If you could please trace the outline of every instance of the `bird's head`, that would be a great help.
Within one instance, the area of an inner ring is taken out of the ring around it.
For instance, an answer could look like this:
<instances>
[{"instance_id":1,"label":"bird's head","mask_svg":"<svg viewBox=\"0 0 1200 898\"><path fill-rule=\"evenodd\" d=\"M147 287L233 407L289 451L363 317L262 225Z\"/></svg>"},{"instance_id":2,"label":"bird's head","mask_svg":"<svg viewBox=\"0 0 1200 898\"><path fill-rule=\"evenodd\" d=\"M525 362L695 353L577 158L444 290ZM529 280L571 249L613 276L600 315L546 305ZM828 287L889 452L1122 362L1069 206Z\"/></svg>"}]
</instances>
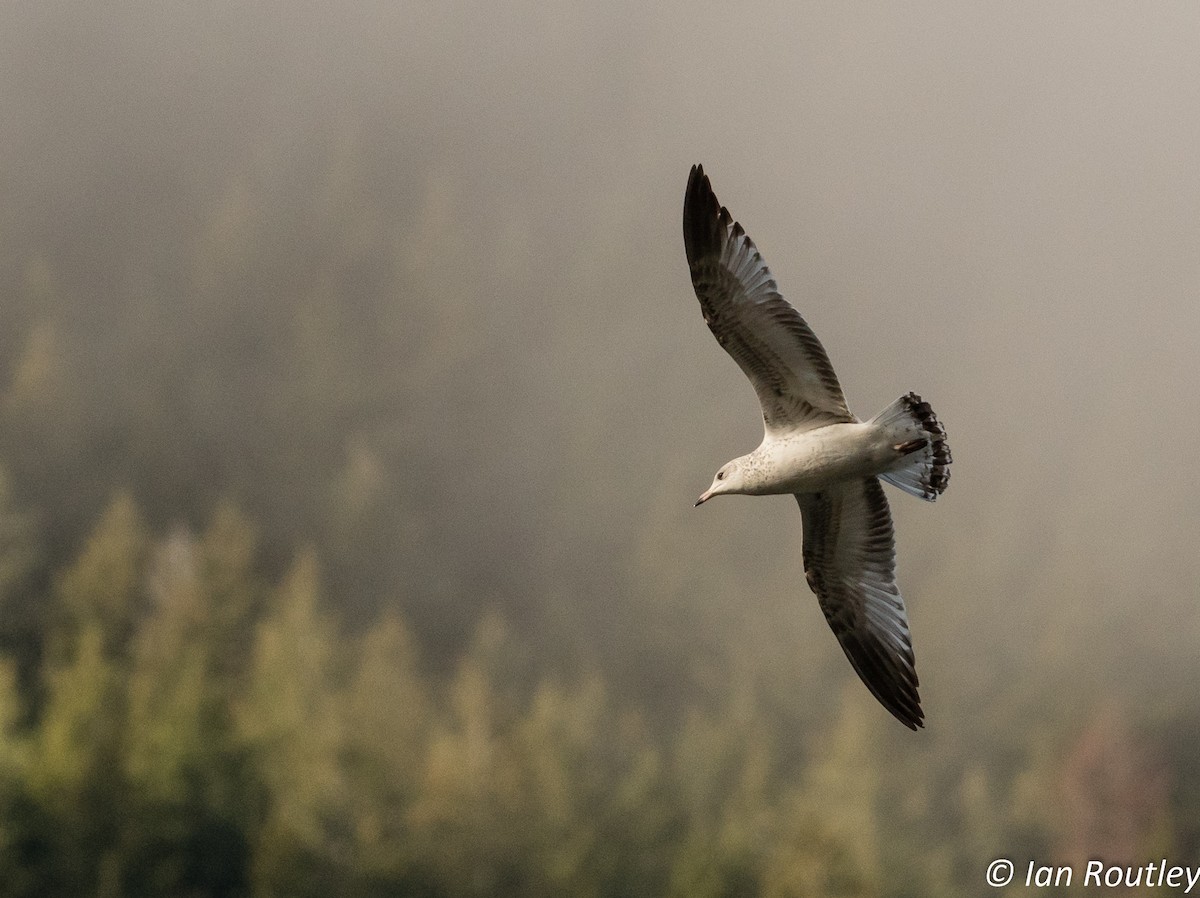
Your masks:
<instances>
[{"instance_id":1,"label":"bird's head","mask_svg":"<svg viewBox=\"0 0 1200 898\"><path fill-rule=\"evenodd\" d=\"M715 495L724 494L734 494L747 492L745 481L746 468L738 458L722 466L717 472L709 489L702 493L694 505L699 506Z\"/></svg>"}]
</instances>

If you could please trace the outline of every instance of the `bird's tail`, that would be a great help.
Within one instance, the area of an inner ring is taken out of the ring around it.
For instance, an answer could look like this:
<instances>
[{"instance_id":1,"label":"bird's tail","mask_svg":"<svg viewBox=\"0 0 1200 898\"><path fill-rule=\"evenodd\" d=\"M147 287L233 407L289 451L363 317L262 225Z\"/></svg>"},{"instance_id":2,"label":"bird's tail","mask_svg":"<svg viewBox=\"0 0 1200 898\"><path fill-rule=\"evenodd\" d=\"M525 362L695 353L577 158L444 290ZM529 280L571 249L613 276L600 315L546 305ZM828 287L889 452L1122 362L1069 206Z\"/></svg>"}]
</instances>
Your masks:
<instances>
[{"instance_id":1,"label":"bird's tail","mask_svg":"<svg viewBox=\"0 0 1200 898\"><path fill-rule=\"evenodd\" d=\"M902 396L878 413L869 423L886 428L900 457L893 468L880 475L881 479L915 496L932 501L945 491L949 481L951 454L945 429L929 405L916 394L911 392Z\"/></svg>"}]
</instances>

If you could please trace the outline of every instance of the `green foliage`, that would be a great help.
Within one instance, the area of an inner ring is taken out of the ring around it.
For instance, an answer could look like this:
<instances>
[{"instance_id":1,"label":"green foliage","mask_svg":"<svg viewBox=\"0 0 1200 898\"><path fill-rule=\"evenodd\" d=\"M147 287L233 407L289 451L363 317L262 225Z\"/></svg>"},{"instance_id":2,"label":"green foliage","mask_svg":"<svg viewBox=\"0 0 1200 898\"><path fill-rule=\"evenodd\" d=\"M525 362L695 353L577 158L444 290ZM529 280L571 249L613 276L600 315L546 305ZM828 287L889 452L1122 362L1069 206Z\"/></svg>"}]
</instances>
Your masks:
<instances>
[{"instance_id":1,"label":"green foliage","mask_svg":"<svg viewBox=\"0 0 1200 898\"><path fill-rule=\"evenodd\" d=\"M318 576L315 556L309 551L300 556L275 593L264 618L258 625L244 696L235 708L238 737L250 747L264 782L268 803L256 844L254 878L255 894L331 894L336 887L345 836L340 824L345 818L342 802L346 789L340 758L345 736L334 659L334 630L318 609Z\"/></svg>"},{"instance_id":2,"label":"green foliage","mask_svg":"<svg viewBox=\"0 0 1200 898\"><path fill-rule=\"evenodd\" d=\"M0 882L19 883L26 877L19 853L20 843L27 834L22 805L22 793L27 789L31 747L28 735L19 731L18 722L21 716L21 700L17 689L14 665L6 658L0 665Z\"/></svg>"},{"instance_id":3,"label":"green foliage","mask_svg":"<svg viewBox=\"0 0 1200 898\"><path fill-rule=\"evenodd\" d=\"M295 896L429 895L738 896L874 898L959 895L1001 845L1014 854L1072 857L1105 835L1132 858L1151 850L1165 855L1193 830L1176 822L1190 807L1172 805L1168 764L1151 737L1131 728L1129 710L1109 706L1067 722L1057 738L1011 739L1008 755L979 756L953 731L933 736L937 763L894 749L898 735L856 683L849 683L832 719L805 734L786 730L764 704L772 695L746 660L664 721L659 710L614 693L602 669L587 664L560 676L523 665L528 648L498 613L484 614L456 658L433 664L402 614L391 610L354 632L332 611L316 549L301 550L278 578L269 574L253 524L231 501L218 502L198 535L181 525L156 533L128 493L118 493L51 584L44 656L27 688L17 678L15 653L0 660L0 894ZM13 542L26 556L35 557L37 543L26 534ZM12 523L28 517L11 499L2 508Z\"/></svg>"},{"instance_id":4,"label":"green foliage","mask_svg":"<svg viewBox=\"0 0 1200 898\"><path fill-rule=\"evenodd\" d=\"M35 594L31 584L39 563L38 529L32 515L16 506L8 473L0 467L0 645L17 659L26 661L32 645L44 629L45 619L43 604Z\"/></svg>"},{"instance_id":5,"label":"green foliage","mask_svg":"<svg viewBox=\"0 0 1200 898\"><path fill-rule=\"evenodd\" d=\"M131 496L123 493L114 498L89 538L82 554L60 579L57 592L59 612L65 619L56 634L60 638L52 648L54 655L67 659L79 653L75 642L89 632L99 641L98 649L105 657L124 660L130 639L143 608L142 575L149 540L142 518Z\"/></svg>"}]
</instances>

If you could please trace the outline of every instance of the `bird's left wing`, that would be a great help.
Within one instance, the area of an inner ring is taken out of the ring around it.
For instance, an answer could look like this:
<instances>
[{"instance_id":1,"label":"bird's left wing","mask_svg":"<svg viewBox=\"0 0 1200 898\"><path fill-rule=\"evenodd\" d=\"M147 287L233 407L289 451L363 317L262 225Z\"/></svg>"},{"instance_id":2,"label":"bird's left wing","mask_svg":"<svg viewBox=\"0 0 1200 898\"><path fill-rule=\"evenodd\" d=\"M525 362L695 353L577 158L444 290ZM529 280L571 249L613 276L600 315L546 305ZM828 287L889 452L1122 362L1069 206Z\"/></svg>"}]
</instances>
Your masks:
<instances>
[{"instance_id":1,"label":"bird's left wing","mask_svg":"<svg viewBox=\"0 0 1200 898\"><path fill-rule=\"evenodd\" d=\"M923 725L914 656L904 602L895 582L893 525L887 500L876 477L842 482L818 493L797 495L803 518L803 556L807 580L849 661L874 696L899 720L913 730Z\"/></svg>"},{"instance_id":2,"label":"bird's left wing","mask_svg":"<svg viewBox=\"0 0 1200 898\"><path fill-rule=\"evenodd\" d=\"M854 421L825 350L802 316L781 296L769 269L751 239L718 201L701 166L693 166L685 195L683 226L685 248L693 284L705 320L720 345L732 356L752 383L761 406L766 430L802 430L833 423Z\"/></svg>"}]
</instances>

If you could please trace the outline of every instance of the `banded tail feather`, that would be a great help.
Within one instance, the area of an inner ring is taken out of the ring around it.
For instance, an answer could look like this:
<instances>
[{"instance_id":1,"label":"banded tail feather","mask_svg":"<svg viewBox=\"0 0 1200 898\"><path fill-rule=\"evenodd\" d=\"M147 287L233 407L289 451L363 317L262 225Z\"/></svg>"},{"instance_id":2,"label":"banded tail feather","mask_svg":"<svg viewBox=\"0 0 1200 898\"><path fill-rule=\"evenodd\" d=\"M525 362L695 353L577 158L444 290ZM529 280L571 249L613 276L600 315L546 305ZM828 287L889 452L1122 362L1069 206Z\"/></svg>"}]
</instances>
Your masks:
<instances>
[{"instance_id":1,"label":"banded tail feather","mask_svg":"<svg viewBox=\"0 0 1200 898\"><path fill-rule=\"evenodd\" d=\"M913 391L900 397L871 419L871 423L891 429L894 434L895 447L901 458L896 467L879 476L885 481L913 495L933 502L948 486L952 458L946 431L929 404Z\"/></svg>"}]
</instances>

